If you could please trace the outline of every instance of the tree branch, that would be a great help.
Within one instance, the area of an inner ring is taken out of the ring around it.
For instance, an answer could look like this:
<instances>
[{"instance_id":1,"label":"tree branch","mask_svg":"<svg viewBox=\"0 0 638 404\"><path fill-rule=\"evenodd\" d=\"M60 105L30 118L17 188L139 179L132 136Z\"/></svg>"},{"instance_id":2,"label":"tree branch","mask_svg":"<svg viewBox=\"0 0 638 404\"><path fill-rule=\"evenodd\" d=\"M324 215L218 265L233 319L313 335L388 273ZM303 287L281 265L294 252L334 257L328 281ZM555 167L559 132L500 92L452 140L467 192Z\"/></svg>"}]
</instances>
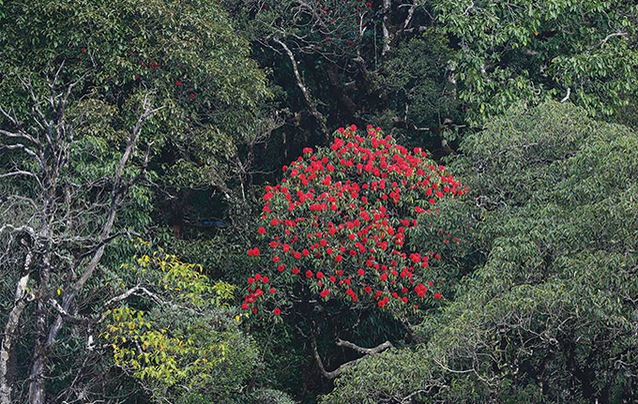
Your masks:
<instances>
[{"instance_id":1,"label":"tree branch","mask_svg":"<svg viewBox=\"0 0 638 404\"><path fill-rule=\"evenodd\" d=\"M71 314L61 306L57 300L50 298L49 303L59 314L67 320L77 323L84 323L92 321L85 317L81 317L75 316Z\"/></svg>"},{"instance_id":2,"label":"tree branch","mask_svg":"<svg viewBox=\"0 0 638 404\"><path fill-rule=\"evenodd\" d=\"M79 291L90 278L94 272L102 258L106 245L105 241L109 239L115 220L116 215L127 188L122 187L124 169L133 154L143 123L155 112L161 108L152 109L150 100L147 95L143 102L144 111L137 120L136 124L130 134L126 147L115 172L115 176L111 193L111 202L105 223L101 231L99 247L95 251L84 272L77 280L64 294L61 307L66 311L68 311ZM47 339L47 346L49 346L55 341L63 323L63 317L59 314L51 327Z\"/></svg>"},{"instance_id":3,"label":"tree branch","mask_svg":"<svg viewBox=\"0 0 638 404\"><path fill-rule=\"evenodd\" d=\"M0 404L11 404L12 400L11 396L12 392L12 383L9 382L8 377L12 343L15 336L20 317L27 304L34 299L33 293L28 292L28 284L33 253L30 249L26 256L23 271L24 274L17 283L16 290L14 297L14 305L9 314L4 329L2 340L0 344Z\"/></svg>"},{"instance_id":4,"label":"tree branch","mask_svg":"<svg viewBox=\"0 0 638 404\"><path fill-rule=\"evenodd\" d=\"M342 340L338 337L336 344L337 346L350 348L360 353L364 354L364 356L350 361L343 364L333 371L326 371L320 356L318 352L315 335L313 334L310 341L312 352L322 376L328 379L333 379L341 375L344 370L352 366L361 359L373 354L376 354L392 347L391 343L387 341L373 348L364 348L350 342Z\"/></svg>"},{"instance_id":5,"label":"tree branch","mask_svg":"<svg viewBox=\"0 0 638 404\"><path fill-rule=\"evenodd\" d=\"M126 299L132 295L136 295L140 292L150 297L157 302L162 303L164 302L161 299L144 287L139 285L138 285L123 293L108 300L104 305L104 307L108 307L113 304L121 301Z\"/></svg>"},{"instance_id":6,"label":"tree branch","mask_svg":"<svg viewBox=\"0 0 638 404\"><path fill-rule=\"evenodd\" d=\"M385 342L375 347L371 348L367 348L361 347L351 342L342 340L338 337L336 344L337 346L342 347L346 347L351 349L357 352L365 355L376 354L381 352L392 347L392 344L388 341Z\"/></svg>"},{"instance_id":7,"label":"tree branch","mask_svg":"<svg viewBox=\"0 0 638 404\"><path fill-rule=\"evenodd\" d=\"M614 33L608 34L604 39L592 46L588 47L588 50L592 50L603 45L611 39L611 38L616 37L622 37L627 40L629 36L628 35L627 33L623 32L618 32Z\"/></svg>"},{"instance_id":8,"label":"tree branch","mask_svg":"<svg viewBox=\"0 0 638 404\"><path fill-rule=\"evenodd\" d=\"M322 114L318 111L309 91L304 85L298 68L298 64L293 53L285 43L277 38L273 38L274 42L281 46L291 62L292 67L297 86L301 91L306 102L312 114L319 124L323 133L327 135L329 132Z\"/></svg>"},{"instance_id":9,"label":"tree branch","mask_svg":"<svg viewBox=\"0 0 638 404\"><path fill-rule=\"evenodd\" d=\"M0 146L0 150L4 149L9 150L20 150L24 152L28 155L34 158L40 166L42 169L44 166L44 164L42 160L38 154L29 148L22 144L6 144L8 145Z\"/></svg>"}]
</instances>

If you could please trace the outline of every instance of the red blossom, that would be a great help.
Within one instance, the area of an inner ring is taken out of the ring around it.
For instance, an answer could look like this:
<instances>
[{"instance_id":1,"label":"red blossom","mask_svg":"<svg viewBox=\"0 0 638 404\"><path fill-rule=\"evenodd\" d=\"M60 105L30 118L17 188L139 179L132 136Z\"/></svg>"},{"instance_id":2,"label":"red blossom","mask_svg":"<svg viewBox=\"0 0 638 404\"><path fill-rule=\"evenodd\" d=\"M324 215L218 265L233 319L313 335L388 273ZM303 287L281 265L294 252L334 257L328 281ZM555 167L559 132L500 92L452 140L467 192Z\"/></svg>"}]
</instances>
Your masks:
<instances>
[{"instance_id":1,"label":"red blossom","mask_svg":"<svg viewBox=\"0 0 638 404\"><path fill-rule=\"evenodd\" d=\"M332 144L327 148L303 148L303 155L283 169L284 177L279 184L266 187L263 197L264 206L256 228L259 235L268 235L270 250L267 255L273 264L268 268L270 277L261 277L261 284L280 286L293 283L305 283L322 298L346 299L356 304L372 304L381 308L426 306L412 301L427 298L428 287L434 284L425 277L441 254L420 250L423 246L412 243L411 230L421 224L427 225L431 215L443 213L434 208L440 199L460 197L468 191L441 166L435 165L421 148L406 149L389 136L382 135L380 129L367 125L365 135L359 134L355 125L337 129ZM265 298L262 290L249 288L242 307L260 305ZM459 239L442 230L439 245L443 246L451 240L458 243ZM260 256L256 247L248 251L248 256ZM439 292L432 294L435 300L442 299ZM303 272L305 277L291 277ZM269 300L276 301L272 291ZM334 287L326 289L324 282ZM252 285L259 281L255 275Z\"/></svg>"},{"instance_id":2,"label":"red blossom","mask_svg":"<svg viewBox=\"0 0 638 404\"><path fill-rule=\"evenodd\" d=\"M254 257L258 257L260 254L260 252L259 248L255 247L256 248L249 249L247 253L248 256Z\"/></svg>"}]
</instances>

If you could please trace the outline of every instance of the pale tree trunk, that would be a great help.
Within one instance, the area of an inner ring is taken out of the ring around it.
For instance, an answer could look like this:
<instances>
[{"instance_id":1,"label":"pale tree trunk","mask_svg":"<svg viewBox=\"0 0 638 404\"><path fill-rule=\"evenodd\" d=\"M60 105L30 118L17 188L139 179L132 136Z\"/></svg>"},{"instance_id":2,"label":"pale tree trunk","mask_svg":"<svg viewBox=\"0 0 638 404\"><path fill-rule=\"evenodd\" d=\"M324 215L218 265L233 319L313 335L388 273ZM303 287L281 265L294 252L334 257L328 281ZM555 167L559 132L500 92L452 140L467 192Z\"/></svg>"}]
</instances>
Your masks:
<instances>
[{"instance_id":1,"label":"pale tree trunk","mask_svg":"<svg viewBox=\"0 0 638 404\"><path fill-rule=\"evenodd\" d=\"M79 257L73 268L74 272L84 267L81 276L62 294L62 304L57 303L52 306L58 313L53 321L50 313L49 278L51 272L48 257L52 252L49 246L52 236L46 223L40 235L44 242L42 264L40 270L40 278L35 315L35 321L36 337L29 380L29 404L44 404L46 400L46 391L45 387L46 371L52 349L59 333L63 327L65 318L70 316L70 310L78 294L94 273L103 256L107 244L112 238L111 234L114 226L116 215L129 188L143 176L149 156L147 152L141 172L138 176L127 181L124 175L124 171L134 153L143 124L157 109L151 109L151 101L147 98L144 102L144 110L130 134L124 151L114 174L108 211L99 236L96 237L95 249L90 255ZM56 189L57 173L60 167L55 167L53 181L44 180L45 184L53 185L51 189ZM45 202L44 217L55 221L54 213L50 216L45 213L56 211L47 209L49 205ZM90 257L89 262L83 263ZM47 201L54 201L53 197Z\"/></svg>"},{"instance_id":2,"label":"pale tree trunk","mask_svg":"<svg viewBox=\"0 0 638 404\"><path fill-rule=\"evenodd\" d=\"M345 369L351 367L363 358L371 355L380 353L392 347L391 343L387 341L373 348L369 348L361 347L351 342L342 340L338 338L335 344L340 347L345 347L353 350L365 356L342 364L337 369L330 371L326 370L317 348L316 336L313 334L310 339L310 344L313 356L322 375L324 377L328 379L334 379L341 375Z\"/></svg>"},{"instance_id":3,"label":"pale tree trunk","mask_svg":"<svg viewBox=\"0 0 638 404\"><path fill-rule=\"evenodd\" d=\"M280 45L290 60L296 83L302 94L311 113L319 125L321 130L326 136L330 133L326 125L324 116L317 110L316 103L312 97L308 88L304 84L298 68L298 63L293 53L287 45L281 40L277 38L273 38L273 41Z\"/></svg>"},{"instance_id":4,"label":"pale tree trunk","mask_svg":"<svg viewBox=\"0 0 638 404\"><path fill-rule=\"evenodd\" d=\"M46 306L46 299L49 274L49 269L45 268L40 271L41 280L40 287L37 292L38 296L35 312L35 339L30 377L31 381L29 385L29 404L44 404L45 400L45 367L49 354L49 347L46 343L46 334L49 316Z\"/></svg>"},{"instance_id":5,"label":"pale tree trunk","mask_svg":"<svg viewBox=\"0 0 638 404\"><path fill-rule=\"evenodd\" d=\"M382 26L383 40L382 57L386 55L390 50L390 44L391 40L389 31L388 27L389 23L389 17L391 9L391 0L383 0L383 15Z\"/></svg>"},{"instance_id":6,"label":"pale tree trunk","mask_svg":"<svg viewBox=\"0 0 638 404\"><path fill-rule=\"evenodd\" d=\"M83 241L84 245L76 248L80 251L89 251L76 258L74 263L60 267L58 249L76 240L73 228L60 227L61 216L68 214L65 200L59 196L67 192L65 182L60 178L68 167L74 140L74 124L65 122L65 111L68 99L73 89L83 78L69 85L60 93L56 88L58 78L64 65L62 63L50 84L50 94L46 100L39 100L29 82L23 81L24 89L28 92L33 103L33 119L39 130L37 134L30 133L11 111L0 108L0 114L10 122L15 130L0 129L0 150L11 150L25 153L26 157L32 159L36 168L29 170L16 167L13 171L0 173L0 179L16 176L32 178L38 197L15 195L15 199L29 204L33 210L28 221L38 224L37 228L10 224L0 225L0 233L8 232L12 239L15 235L28 234L28 238L19 241L28 248L20 280L17 285L13 304L4 327L0 348L0 404L7 404L13 401L11 377L15 372L15 359L12 347L28 302L34 301L34 308L29 320L33 322L34 342L28 381L28 402L32 404L43 404L47 401L45 385L49 363L56 339L66 319L70 318L76 297L93 275L104 254L106 245L116 236L112 235L116 217L131 186L143 178L149 160L150 146L147 151L139 173L131 178L125 174L125 168L129 166L139 141L139 137L143 124L158 109L152 109L149 96L144 99L140 116L129 134L124 150L112 177L100 179L111 185L107 200L99 201L109 208L97 219L102 223L100 231L88 240ZM52 291L56 288L51 282L54 276L66 274L68 279L75 279L75 274L80 275L62 294L60 304ZM29 294L28 283L31 278L33 292ZM42 112L43 107L48 109L49 115Z\"/></svg>"},{"instance_id":7,"label":"pale tree trunk","mask_svg":"<svg viewBox=\"0 0 638 404\"><path fill-rule=\"evenodd\" d=\"M28 302L33 299L33 295L27 292L27 287L32 257L32 253L30 250L26 256L24 265L25 271L25 275L21 277L16 288L13 307L9 314L4 330L3 336L0 347L0 404L12 404L12 381L9 377L16 371L10 368L11 364L12 344L14 339L21 315Z\"/></svg>"}]
</instances>

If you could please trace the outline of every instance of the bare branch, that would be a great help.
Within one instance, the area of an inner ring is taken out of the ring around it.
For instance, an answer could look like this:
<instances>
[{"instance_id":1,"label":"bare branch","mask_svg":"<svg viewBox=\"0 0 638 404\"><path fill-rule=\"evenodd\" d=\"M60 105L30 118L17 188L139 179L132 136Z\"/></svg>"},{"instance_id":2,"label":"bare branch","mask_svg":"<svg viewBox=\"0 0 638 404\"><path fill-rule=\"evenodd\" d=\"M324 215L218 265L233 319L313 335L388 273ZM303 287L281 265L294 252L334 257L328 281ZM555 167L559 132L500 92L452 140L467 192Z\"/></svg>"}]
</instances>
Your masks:
<instances>
[{"instance_id":1,"label":"bare branch","mask_svg":"<svg viewBox=\"0 0 638 404\"><path fill-rule=\"evenodd\" d=\"M329 132L322 114L317 109L314 101L309 91L304 84L298 69L298 65L294 55L288 46L282 41L277 38L273 38L273 41L280 45L288 57L291 63L297 86L301 91L306 102L312 114L319 124L323 133L327 135Z\"/></svg>"},{"instance_id":2,"label":"bare branch","mask_svg":"<svg viewBox=\"0 0 638 404\"><path fill-rule=\"evenodd\" d=\"M621 37L626 40L630 39L629 38L629 35L627 33L623 32L618 32L614 33L608 34L604 39L592 46L588 47L588 50L592 50L603 45L608 42L611 38L616 37Z\"/></svg>"},{"instance_id":3,"label":"bare branch","mask_svg":"<svg viewBox=\"0 0 638 404\"><path fill-rule=\"evenodd\" d=\"M40 107L40 102L39 98L35 94L33 88L28 80L20 78L20 82L24 88L28 91L30 97L33 104L32 106L34 114L35 114L34 119L37 125L44 131L46 130L46 124L47 120L46 116L42 111Z\"/></svg>"},{"instance_id":4,"label":"bare branch","mask_svg":"<svg viewBox=\"0 0 638 404\"><path fill-rule=\"evenodd\" d=\"M126 299L132 295L139 293L137 292L142 292L152 297L156 296L143 287L138 285L117 296L114 297L105 302L104 307L108 307L115 303L119 302Z\"/></svg>"},{"instance_id":5,"label":"bare branch","mask_svg":"<svg viewBox=\"0 0 638 404\"><path fill-rule=\"evenodd\" d=\"M0 150L4 149L11 150L20 150L24 152L35 159L41 167L44 167L42 159L38 155L37 153L29 148L22 144L12 144L8 145L0 146Z\"/></svg>"},{"instance_id":6,"label":"bare branch","mask_svg":"<svg viewBox=\"0 0 638 404\"><path fill-rule=\"evenodd\" d=\"M344 370L352 366L361 359L366 357L369 355L379 353L387 349L392 347L391 343L387 341L374 348L366 348L360 347L353 343L339 339L337 339L337 346L343 347L347 347L356 351L364 354L364 356L345 363L341 365L336 369L332 371L327 371L324 366L317 349L316 339L313 334L310 341L313 355L316 361L321 374L326 378L333 379L341 375Z\"/></svg>"},{"instance_id":7,"label":"bare branch","mask_svg":"<svg viewBox=\"0 0 638 404\"><path fill-rule=\"evenodd\" d=\"M469 11L473 8L474 8L474 1L471 1L471 4L464 10L463 15L469 15Z\"/></svg>"},{"instance_id":8,"label":"bare branch","mask_svg":"<svg viewBox=\"0 0 638 404\"><path fill-rule=\"evenodd\" d=\"M23 270L24 274L18 282L16 287L16 291L14 297L14 304L8 316L7 322L5 324L3 336L0 345L0 404L11 404L12 400L11 396L12 392L12 387L9 383L7 376L9 372L10 355L12 343L15 336L20 317L28 302L32 301L34 297L32 293L28 292L28 285L31 262L32 262L32 253L30 250L26 256Z\"/></svg>"},{"instance_id":9,"label":"bare branch","mask_svg":"<svg viewBox=\"0 0 638 404\"><path fill-rule=\"evenodd\" d=\"M83 253L75 259L75 262L73 266L73 271L77 270L80 266L83 261L88 257L95 254L98 250L104 247L113 240L122 236L122 235L129 234L128 232L121 232L116 234L100 240L94 247ZM76 241L85 240L85 238L76 238L72 239L69 239L70 242Z\"/></svg>"},{"instance_id":10,"label":"bare branch","mask_svg":"<svg viewBox=\"0 0 638 404\"><path fill-rule=\"evenodd\" d=\"M411 4L405 4L398 7L402 7L406 6L409 7L408 14L408 15L405 20L403 26L403 30L407 29L407 28L411 22L415 10L417 6L416 2L413 1Z\"/></svg>"},{"instance_id":11,"label":"bare branch","mask_svg":"<svg viewBox=\"0 0 638 404\"><path fill-rule=\"evenodd\" d=\"M16 176L20 176L20 175L32 177L39 181L39 177L37 176L33 173L28 171L18 170L17 171L7 172L9 173L0 174L0 178L6 178Z\"/></svg>"},{"instance_id":12,"label":"bare branch","mask_svg":"<svg viewBox=\"0 0 638 404\"><path fill-rule=\"evenodd\" d=\"M104 309L114 304L122 301L132 296L141 296L145 295L149 297L157 304L163 306L168 306L177 309L185 310L196 315L202 315L192 308L176 304L174 302L165 300L145 287L140 285L138 285L129 289L121 294L110 299L104 304ZM102 322L106 318L106 314L102 314L98 322Z\"/></svg>"},{"instance_id":13,"label":"bare branch","mask_svg":"<svg viewBox=\"0 0 638 404\"><path fill-rule=\"evenodd\" d=\"M342 347L346 347L351 349L359 353L366 354L364 355L376 354L381 352L392 347L392 344L388 341L385 342L375 347L371 348L367 348L361 347L351 342L342 340L338 337L336 344L337 346Z\"/></svg>"},{"instance_id":14,"label":"bare branch","mask_svg":"<svg viewBox=\"0 0 638 404\"><path fill-rule=\"evenodd\" d=\"M84 323L92 321L85 317L81 317L72 315L59 304L57 300L50 298L49 303L56 311L68 321L79 323Z\"/></svg>"},{"instance_id":15,"label":"bare branch","mask_svg":"<svg viewBox=\"0 0 638 404\"><path fill-rule=\"evenodd\" d=\"M0 233L1 233L7 230L14 232L24 232L28 233L31 237L35 237L36 232L35 231L32 227L24 225L23 226L19 226L17 227L10 224L3 224L0 228Z\"/></svg>"},{"instance_id":16,"label":"bare branch","mask_svg":"<svg viewBox=\"0 0 638 404\"><path fill-rule=\"evenodd\" d=\"M115 221L116 214L126 191L126 187L122 187L124 169L133 154L143 123L154 113L161 108L155 109L151 108L151 101L147 95L143 102L144 111L137 120L136 124L130 134L123 154L116 169L114 181L111 193L111 199L109 211L101 232L99 246L95 251L85 270L82 274L76 281L64 294L61 307L67 312L79 291L91 277L101 260L105 250L106 244L105 240L108 240ZM63 320L63 316L59 315L51 326L47 340L47 345L53 344L62 326Z\"/></svg>"},{"instance_id":17,"label":"bare branch","mask_svg":"<svg viewBox=\"0 0 638 404\"><path fill-rule=\"evenodd\" d=\"M19 129L18 132L11 132L6 130L0 129L0 134L6 136L4 137L21 139L31 143L39 146L40 144L38 140L24 131ZM5 110L0 105L0 113L8 119L16 128L20 129L22 125L15 117L11 115L11 113Z\"/></svg>"}]
</instances>

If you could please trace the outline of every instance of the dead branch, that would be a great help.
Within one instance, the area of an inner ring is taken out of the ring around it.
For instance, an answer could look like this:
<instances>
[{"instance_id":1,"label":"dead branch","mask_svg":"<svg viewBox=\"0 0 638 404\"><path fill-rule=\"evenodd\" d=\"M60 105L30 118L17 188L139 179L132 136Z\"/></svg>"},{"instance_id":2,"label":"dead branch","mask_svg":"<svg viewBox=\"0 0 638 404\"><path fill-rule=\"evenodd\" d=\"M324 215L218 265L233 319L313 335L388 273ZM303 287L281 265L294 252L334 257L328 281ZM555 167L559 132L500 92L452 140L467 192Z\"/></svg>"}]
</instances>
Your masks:
<instances>
[{"instance_id":1,"label":"dead branch","mask_svg":"<svg viewBox=\"0 0 638 404\"><path fill-rule=\"evenodd\" d=\"M302 93L305 101L310 110L311 113L315 118L319 124L323 133L328 134L329 132L322 114L317 110L316 105L308 89L304 84L298 69L298 64L294 55L288 46L284 42L277 38L273 38L274 42L281 46L288 57L291 63L297 86Z\"/></svg>"},{"instance_id":2,"label":"dead branch","mask_svg":"<svg viewBox=\"0 0 638 404\"><path fill-rule=\"evenodd\" d=\"M367 348L361 347L351 342L342 340L339 337L336 342L336 345L340 347L346 347L360 353L367 355L380 353L381 352L392 347L392 344L388 341L385 342L375 347L371 348Z\"/></svg>"},{"instance_id":3,"label":"dead branch","mask_svg":"<svg viewBox=\"0 0 638 404\"><path fill-rule=\"evenodd\" d=\"M387 341L373 348L367 348L361 347L353 343L339 339L337 339L336 346L345 347L355 350L357 352L364 354L364 356L345 363L341 365L336 369L332 371L327 371L324 366L318 351L315 337L313 334L310 341L312 352L322 376L328 379L333 379L341 375L344 370L356 364L360 360L370 355L379 353L392 347L391 343Z\"/></svg>"},{"instance_id":4,"label":"dead branch","mask_svg":"<svg viewBox=\"0 0 638 404\"><path fill-rule=\"evenodd\" d=\"M27 304L34 299L34 294L28 291L28 283L30 275L33 254L30 249L26 256L23 271L24 274L17 283L16 290L14 297L14 304L8 316L0 346L0 404L11 404L12 387L7 377L9 371L9 367L12 343L15 336L20 317Z\"/></svg>"},{"instance_id":5,"label":"dead branch","mask_svg":"<svg viewBox=\"0 0 638 404\"><path fill-rule=\"evenodd\" d=\"M125 190L122 186L124 169L134 151L143 123L154 113L160 109L151 109L151 102L148 96L143 100L144 111L140 116L129 136L125 150L116 169L114 181L111 193L111 201L107 218L101 232L100 239L100 245L95 251L85 270L72 286L64 293L61 306L66 311L68 311L75 298L84 285L90 278L94 272L102 258L106 245L105 240L109 239L115 220L116 214L124 197ZM55 341L63 323L63 317L59 314L53 324L52 324L47 337L47 346L49 346Z\"/></svg>"},{"instance_id":6,"label":"dead branch","mask_svg":"<svg viewBox=\"0 0 638 404\"><path fill-rule=\"evenodd\" d=\"M588 47L588 50L592 50L603 45L608 42L611 38L616 37L621 37L627 41L629 37L627 33L623 32L615 32L617 33L612 33L607 35L607 36L597 43L593 45Z\"/></svg>"}]
</instances>

